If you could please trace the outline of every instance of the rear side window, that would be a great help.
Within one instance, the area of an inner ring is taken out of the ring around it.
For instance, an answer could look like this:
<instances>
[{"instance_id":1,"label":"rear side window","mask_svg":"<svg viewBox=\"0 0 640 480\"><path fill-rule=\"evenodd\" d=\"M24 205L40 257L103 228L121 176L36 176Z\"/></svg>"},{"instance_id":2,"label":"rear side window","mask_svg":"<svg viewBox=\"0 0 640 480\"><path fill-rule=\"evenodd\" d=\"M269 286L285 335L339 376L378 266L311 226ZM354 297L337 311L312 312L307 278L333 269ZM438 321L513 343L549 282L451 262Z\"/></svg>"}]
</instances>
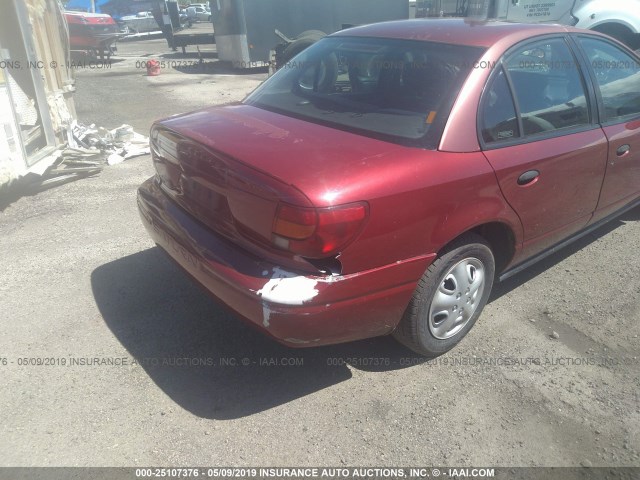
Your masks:
<instances>
[{"instance_id":1,"label":"rear side window","mask_svg":"<svg viewBox=\"0 0 640 480\"><path fill-rule=\"evenodd\" d=\"M309 121L323 124L398 143L435 149L459 89L484 49L420 41L377 38L343 37L328 37L309 47L282 68L246 99L245 103Z\"/></svg>"},{"instance_id":2,"label":"rear side window","mask_svg":"<svg viewBox=\"0 0 640 480\"><path fill-rule=\"evenodd\" d=\"M485 142L489 143L501 140L506 140L519 137L520 135L517 117L514 103L504 70L501 67L492 82L484 97L482 123L482 135Z\"/></svg>"},{"instance_id":3,"label":"rear side window","mask_svg":"<svg viewBox=\"0 0 640 480\"><path fill-rule=\"evenodd\" d=\"M590 123L589 107L582 78L579 67L564 40L559 38L541 41L522 47L507 58L505 66L511 81L522 121L523 135L529 135L581 126Z\"/></svg>"},{"instance_id":4,"label":"rear side window","mask_svg":"<svg viewBox=\"0 0 640 480\"><path fill-rule=\"evenodd\" d=\"M525 137L543 135L547 133L553 134L591 124L590 106L587 98L585 83L580 68L565 41L559 37L527 44L517 48L504 59L500 68L492 76L489 84L483 95L480 120L482 140L487 144Z\"/></svg>"},{"instance_id":5,"label":"rear side window","mask_svg":"<svg viewBox=\"0 0 640 480\"><path fill-rule=\"evenodd\" d=\"M579 37L579 41L586 53L594 72L601 95L604 108L602 115L605 122L614 122L626 117L640 114L640 66L638 60L612 44L603 40L583 37Z\"/></svg>"}]
</instances>

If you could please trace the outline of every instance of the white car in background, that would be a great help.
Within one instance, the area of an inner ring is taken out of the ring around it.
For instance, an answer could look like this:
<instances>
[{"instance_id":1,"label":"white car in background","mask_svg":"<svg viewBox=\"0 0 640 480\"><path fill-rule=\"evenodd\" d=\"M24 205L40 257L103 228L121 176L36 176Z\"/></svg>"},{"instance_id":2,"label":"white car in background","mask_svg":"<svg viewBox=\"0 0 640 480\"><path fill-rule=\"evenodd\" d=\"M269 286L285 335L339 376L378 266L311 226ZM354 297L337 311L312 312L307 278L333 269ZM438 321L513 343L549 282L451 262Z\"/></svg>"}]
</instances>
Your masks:
<instances>
[{"instance_id":1,"label":"white car in background","mask_svg":"<svg viewBox=\"0 0 640 480\"><path fill-rule=\"evenodd\" d=\"M137 14L133 15L124 16L120 18L119 22L122 28L125 33L140 33L161 30L151 12L145 11L147 12L138 12Z\"/></svg>"},{"instance_id":2,"label":"white car in background","mask_svg":"<svg viewBox=\"0 0 640 480\"><path fill-rule=\"evenodd\" d=\"M210 7L208 3L192 3L187 6L189 7L199 7L203 8L208 11L210 11Z\"/></svg>"},{"instance_id":3,"label":"white car in background","mask_svg":"<svg viewBox=\"0 0 640 480\"><path fill-rule=\"evenodd\" d=\"M205 21L211 21L211 12L209 8L204 4L192 4L186 8L186 12L188 17L192 22Z\"/></svg>"}]
</instances>

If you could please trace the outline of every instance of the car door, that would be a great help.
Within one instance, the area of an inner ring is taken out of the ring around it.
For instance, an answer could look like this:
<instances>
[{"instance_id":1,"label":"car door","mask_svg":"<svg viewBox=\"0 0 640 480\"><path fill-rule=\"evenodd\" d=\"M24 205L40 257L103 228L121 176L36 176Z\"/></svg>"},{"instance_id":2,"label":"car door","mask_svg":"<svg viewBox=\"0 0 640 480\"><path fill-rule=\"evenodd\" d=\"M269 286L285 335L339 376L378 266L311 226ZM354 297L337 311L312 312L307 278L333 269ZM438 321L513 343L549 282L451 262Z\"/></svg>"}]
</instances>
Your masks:
<instances>
[{"instance_id":1,"label":"car door","mask_svg":"<svg viewBox=\"0 0 640 480\"><path fill-rule=\"evenodd\" d=\"M614 43L600 37L580 35L577 40L582 49L591 68L591 73L597 92L601 124L609 143L607 167L595 221L607 216L640 196L640 59L636 58Z\"/></svg>"},{"instance_id":2,"label":"car door","mask_svg":"<svg viewBox=\"0 0 640 480\"><path fill-rule=\"evenodd\" d=\"M491 76L481 99L479 120L480 136L485 156L494 169L503 194L520 218L524 229L523 255L528 256L536 254L586 226L596 209L607 162L607 138L595 120L594 95L565 37L550 37L519 45L507 52L499 67Z\"/></svg>"}]
</instances>

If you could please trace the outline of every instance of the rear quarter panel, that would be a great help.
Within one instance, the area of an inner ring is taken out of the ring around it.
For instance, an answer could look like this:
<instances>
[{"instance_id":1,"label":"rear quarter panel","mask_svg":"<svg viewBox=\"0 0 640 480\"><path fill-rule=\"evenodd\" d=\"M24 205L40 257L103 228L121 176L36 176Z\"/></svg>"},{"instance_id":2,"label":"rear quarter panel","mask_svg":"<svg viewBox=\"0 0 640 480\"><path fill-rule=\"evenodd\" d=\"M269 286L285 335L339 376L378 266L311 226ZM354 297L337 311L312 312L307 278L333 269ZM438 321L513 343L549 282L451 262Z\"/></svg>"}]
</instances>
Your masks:
<instances>
[{"instance_id":1,"label":"rear quarter panel","mask_svg":"<svg viewBox=\"0 0 640 480\"><path fill-rule=\"evenodd\" d=\"M345 271L360 271L371 267L372 263L384 265L439 251L448 243L470 229L489 222L501 222L510 228L519 246L522 238L522 228L517 216L504 200L493 171L481 152L475 152L460 154L415 150L414 154L389 162L366 179L352 182L352 188L348 195L349 199L367 199L370 207L370 220L358 240L346 249L340 258Z\"/></svg>"}]
</instances>

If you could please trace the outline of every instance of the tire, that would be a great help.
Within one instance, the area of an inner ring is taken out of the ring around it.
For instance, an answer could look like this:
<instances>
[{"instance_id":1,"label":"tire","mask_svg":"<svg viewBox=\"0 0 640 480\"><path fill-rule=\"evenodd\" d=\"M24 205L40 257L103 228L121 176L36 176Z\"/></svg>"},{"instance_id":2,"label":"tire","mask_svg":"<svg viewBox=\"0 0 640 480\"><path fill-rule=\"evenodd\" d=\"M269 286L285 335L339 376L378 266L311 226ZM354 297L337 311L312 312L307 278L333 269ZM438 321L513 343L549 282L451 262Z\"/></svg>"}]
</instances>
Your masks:
<instances>
[{"instance_id":1,"label":"tire","mask_svg":"<svg viewBox=\"0 0 640 480\"><path fill-rule=\"evenodd\" d=\"M308 30L298 35L294 41L287 45L282 54L282 62L283 64L288 62L298 54L311 45L315 43L326 35L324 32L313 30Z\"/></svg>"},{"instance_id":2,"label":"tire","mask_svg":"<svg viewBox=\"0 0 640 480\"><path fill-rule=\"evenodd\" d=\"M398 341L417 353L429 357L435 357L452 349L471 329L480 315L489 297L495 274L495 260L489 245L481 236L470 233L464 235L453 242L443 251L429 267L420 280L402 319L393 334Z\"/></svg>"},{"instance_id":3,"label":"tire","mask_svg":"<svg viewBox=\"0 0 640 480\"><path fill-rule=\"evenodd\" d=\"M627 27L621 24L615 23L606 23L597 26L593 28L593 30L610 36L631 48L632 50L639 47L635 47L636 38L633 32Z\"/></svg>"}]
</instances>

